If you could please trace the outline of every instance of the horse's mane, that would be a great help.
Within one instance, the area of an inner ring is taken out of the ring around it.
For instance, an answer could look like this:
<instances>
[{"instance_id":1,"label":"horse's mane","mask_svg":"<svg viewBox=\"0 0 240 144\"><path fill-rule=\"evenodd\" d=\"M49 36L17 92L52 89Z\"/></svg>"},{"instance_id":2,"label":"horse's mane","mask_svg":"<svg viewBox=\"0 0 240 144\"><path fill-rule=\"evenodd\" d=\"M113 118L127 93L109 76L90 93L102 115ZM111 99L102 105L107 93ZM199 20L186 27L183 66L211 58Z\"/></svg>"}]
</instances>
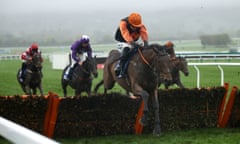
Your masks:
<instances>
[{"instance_id":1,"label":"horse's mane","mask_svg":"<svg viewBox=\"0 0 240 144\"><path fill-rule=\"evenodd\" d=\"M157 44L152 44L150 45L146 48L142 49L145 50L150 50L150 49L157 53L157 54L162 55L167 55L167 52L164 46Z\"/></svg>"}]
</instances>

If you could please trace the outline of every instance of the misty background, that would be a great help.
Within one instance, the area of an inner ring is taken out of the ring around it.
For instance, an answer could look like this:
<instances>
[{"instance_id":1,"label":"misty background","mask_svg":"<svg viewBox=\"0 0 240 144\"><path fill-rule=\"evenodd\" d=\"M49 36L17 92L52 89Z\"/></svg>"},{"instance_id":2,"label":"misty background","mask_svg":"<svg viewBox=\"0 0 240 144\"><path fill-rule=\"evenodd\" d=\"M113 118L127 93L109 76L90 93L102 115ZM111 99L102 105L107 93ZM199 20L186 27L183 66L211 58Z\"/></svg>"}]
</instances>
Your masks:
<instances>
[{"instance_id":1,"label":"misty background","mask_svg":"<svg viewBox=\"0 0 240 144\"><path fill-rule=\"evenodd\" d=\"M114 34L121 19L127 16L132 12L137 12L142 15L142 19L148 30L150 41L175 40L198 39L201 35L208 34L214 34L225 33L232 37L240 37L240 0L183 0L179 1L175 0L122 0L120 1L114 0L33 0L0 0L0 46L28 46L33 42L37 42L41 45L70 45L83 34L89 35L93 44L98 44L115 43Z\"/></svg>"}]
</instances>

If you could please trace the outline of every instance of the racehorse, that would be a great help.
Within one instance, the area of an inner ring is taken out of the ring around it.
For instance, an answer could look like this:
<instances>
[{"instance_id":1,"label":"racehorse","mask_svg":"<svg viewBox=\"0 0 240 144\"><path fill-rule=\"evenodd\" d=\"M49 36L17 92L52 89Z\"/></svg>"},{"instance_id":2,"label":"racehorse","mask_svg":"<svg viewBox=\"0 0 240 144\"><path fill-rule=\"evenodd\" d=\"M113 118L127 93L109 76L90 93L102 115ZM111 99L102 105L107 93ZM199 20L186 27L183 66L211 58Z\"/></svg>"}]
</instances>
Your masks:
<instances>
[{"instance_id":1,"label":"racehorse","mask_svg":"<svg viewBox=\"0 0 240 144\"><path fill-rule=\"evenodd\" d=\"M30 95L34 94L35 96L37 91L36 89L38 88L40 92L41 96L43 96L43 91L41 83L42 77L42 71L41 73L42 65L42 60L41 53L36 53L32 55L32 60L27 62L27 66L25 71L21 71L21 69L19 69L17 75L17 79L21 87L25 94ZM24 74L24 80L22 81L20 81L20 73L23 72Z\"/></svg>"},{"instance_id":2,"label":"racehorse","mask_svg":"<svg viewBox=\"0 0 240 144\"><path fill-rule=\"evenodd\" d=\"M164 53L159 51L158 48L161 45L151 45L147 48L144 48L141 52L140 47L142 46L137 46L140 48L134 48L132 51L136 50L137 52L132 56L127 69L128 77L119 79L115 74L115 67L120 56L120 52L117 50L111 50L104 64L103 75L103 80L98 83L104 83L104 93L107 93L107 89L112 89L116 81L122 87L127 91L132 93L136 96L140 96L144 103L143 115L139 122L143 126L147 124L148 100L150 97L153 101L153 105L155 112L155 124L153 132L154 134L158 135L161 133L160 122L159 112L158 91L158 76L165 80L171 80L171 74L169 69L170 59L166 52ZM94 90L97 91L97 88Z\"/></svg>"},{"instance_id":3,"label":"racehorse","mask_svg":"<svg viewBox=\"0 0 240 144\"><path fill-rule=\"evenodd\" d=\"M165 87L165 89L168 89L170 85L176 84L179 88L184 88L184 86L181 81L180 78L180 71L186 76L190 75L189 74L188 68L188 64L185 58L183 57L178 57L175 59L171 60L172 63L170 68L172 77L172 81L164 81L160 79L159 82L159 88L162 83L163 83Z\"/></svg>"},{"instance_id":4,"label":"racehorse","mask_svg":"<svg viewBox=\"0 0 240 144\"><path fill-rule=\"evenodd\" d=\"M91 95L92 79L93 81L92 75L95 77L99 76L98 75L96 59L96 55L94 58L88 57L87 58L83 63L83 64L81 67L78 63L77 65L74 69L73 74L70 80L66 80L63 78L66 71L70 66L71 65L66 66L64 70L63 71L61 81L63 92L65 98L67 95L67 88L68 84L71 88L75 89L75 96L80 96L82 92L86 92L88 96L92 96Z\"/></svg>"}]
</instances>

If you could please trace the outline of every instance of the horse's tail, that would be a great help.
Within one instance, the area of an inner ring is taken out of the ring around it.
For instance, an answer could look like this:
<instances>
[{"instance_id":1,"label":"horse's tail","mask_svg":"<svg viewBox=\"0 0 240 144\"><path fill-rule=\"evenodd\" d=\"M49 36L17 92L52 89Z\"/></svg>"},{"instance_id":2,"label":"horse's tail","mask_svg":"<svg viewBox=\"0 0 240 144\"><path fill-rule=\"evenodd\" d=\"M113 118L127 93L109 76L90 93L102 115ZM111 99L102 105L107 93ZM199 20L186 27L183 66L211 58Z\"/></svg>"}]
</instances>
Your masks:
<instances>
[{"instance_id":1,"label":"horse's tail","mask_svg":"<svg viewBox=\"0 0 240 144\"><path fill-rule=\"evenodd\" d=\"M98 90L101 85L103 85L104 81L102 80L98 83L97 84L94 89L94 93L97 93Z\"/></svg>"}]
</instances>

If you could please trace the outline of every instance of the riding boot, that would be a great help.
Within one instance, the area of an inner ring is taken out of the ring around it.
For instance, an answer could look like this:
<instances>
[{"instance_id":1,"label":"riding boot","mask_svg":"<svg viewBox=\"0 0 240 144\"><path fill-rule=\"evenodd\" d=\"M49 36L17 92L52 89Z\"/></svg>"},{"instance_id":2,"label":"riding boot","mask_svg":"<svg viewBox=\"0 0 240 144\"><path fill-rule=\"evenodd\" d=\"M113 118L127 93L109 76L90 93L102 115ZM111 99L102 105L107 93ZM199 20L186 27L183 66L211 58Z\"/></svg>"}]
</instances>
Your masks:
<instances>
[{"instance_id":1,"label":"riding boot","mask_svg":"<svg viewBox=\"0 0 240 144\"><path fill-rule=\"evenodd\" d=\"M128 58L128 53L130 50L130 48L129 47L125 47L123 50L121 58L119 65L120 69L120 75L119 73L118 78L122 78L126 76L125 63L127 62Z\"/></svg>"},{"instance_id":2,"label":"riding boot","mask_svg":"<svg viewBox=\"0 0 240 144\"><path fill-rule=\"evenodd\" d=\"M23 82L24 78L25 71L26 67L26 63L22 63L22 65L20 77L20 81Z\"/></svg>"},{"instance_id":3,"label":"riding boot","mask_svg":"<svg viewBox=\"0 0 240 144\"><path fill-rule=\"evenodd\" d=\"M70 69L68 75L68 79L71 80L73 73L73 69L75 68L70 67Z\"/></svg>"},{"instance_id":4,"label":"riding boot","mask_svg":"<svg viewBox=\"0 0 240 144\"><path fill-rule=\"evenodd\" d=\"M71 68L72 67L68 67L65 72L63 78L65 80L69 80L69 72Z\"/></svg>"},{"instance_id":5,"label":"riding boot","mask_svg":"<svg viewBox=\"0 0 240 144\"><path fill-rule=\"evenodd\" d=\"M120 66L120 62L118 62L115 67L114 70L116 75L118 76L119 75L121 70Z\"/></svg>"}]
</instances>

